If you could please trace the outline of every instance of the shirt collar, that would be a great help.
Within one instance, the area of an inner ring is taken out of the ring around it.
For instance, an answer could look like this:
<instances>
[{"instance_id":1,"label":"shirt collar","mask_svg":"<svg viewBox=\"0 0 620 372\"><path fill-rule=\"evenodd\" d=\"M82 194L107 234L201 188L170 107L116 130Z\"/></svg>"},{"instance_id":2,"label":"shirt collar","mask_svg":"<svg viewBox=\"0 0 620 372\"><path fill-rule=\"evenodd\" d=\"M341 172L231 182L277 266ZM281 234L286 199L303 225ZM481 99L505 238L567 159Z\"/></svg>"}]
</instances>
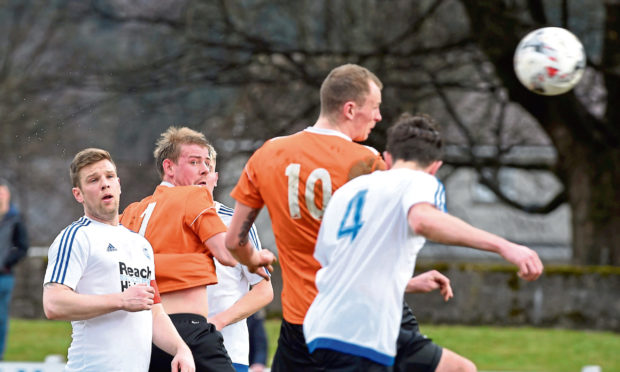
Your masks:
<instances>
[{"instance_id":1,"label":"shirt collar","mask_svg":"<svg viewBox=\"0 0 620 372\"><path fill-rule=\"evenodd\" d=\"M349 141L353 141L350 137L343 133L339 131L331 129L319 128L314 127L310 126L312 127L307 127L304 131L317 134L328 135L338 136Z\"/></svg>"}]
</instances>

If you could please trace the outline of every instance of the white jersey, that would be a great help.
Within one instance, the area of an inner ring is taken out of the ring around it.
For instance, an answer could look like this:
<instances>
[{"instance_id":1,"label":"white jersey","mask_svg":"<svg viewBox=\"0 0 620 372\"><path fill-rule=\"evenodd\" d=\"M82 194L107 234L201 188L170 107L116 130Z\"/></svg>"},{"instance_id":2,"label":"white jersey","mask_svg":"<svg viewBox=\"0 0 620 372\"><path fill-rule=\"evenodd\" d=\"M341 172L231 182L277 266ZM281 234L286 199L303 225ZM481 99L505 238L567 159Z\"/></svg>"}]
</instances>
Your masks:
<instances>
[{"instance_id":1,"label":"white jersey","mask_svg":"<svg viewBox=\"0 0 620 372\"><path fill-rule=\"evenodd\" d=\"M45 275L44 284L50 282L64 284L80 294L100 295L120 292L133 285L141 283L148 284L155 279L153 253L151 246L146 239L120 225L113 226L82 217L62 231L55 239L48 252L48 264ZM152 339L152 311L129 312L120 310L85 320L72 321L72 342L68 352L68 360L65 371L147 371L149 367Z\"/></svg>"},{"instance_id":2,"label":"white jersey","mask_svg":"<svg viewBox=\"0 0 620 372\"><path fill-rule=\"evenodd\" d=\"M208 316L210 317L229 308L249 291L250 285L255 285L264 279L260 276L249 272L246 266L238 264L234 267L225 266L221 264L214 258L218 283L207 287L209 310ZM240 321L229 325L220 330L223 336L225 347L233 363L247 365L249 365L249 334L247 326L246 319ZM224 223L228 226L233 214L234 210L218 202L215 202L217 212ZM262 248L254 224L250 229L249 236L251 244L258 250Z\"/></svg>"},{"instance_id":3,"label":"white jersey","mask_svg":"<svg viewBox=\"0 0 620 372\"><path fill-rule=\"evenodd\" d=\"M319 233L314 255L322 267L315 276L318 293L305 317L303 329L310 353L319 347L364 357L384 365L393 365L396 352L396 344L402 316L402 304L406 285L413 273L417 254L425 242L425 238L416 234L410 229L407 219L408 212L413 205L420 203L431 203L441 210L445 210L445 195L443 186L435 177L423 172L400 168L387 171L379 171L353 179L335 192L326 209Z\"/></svg>"}]
</instances>

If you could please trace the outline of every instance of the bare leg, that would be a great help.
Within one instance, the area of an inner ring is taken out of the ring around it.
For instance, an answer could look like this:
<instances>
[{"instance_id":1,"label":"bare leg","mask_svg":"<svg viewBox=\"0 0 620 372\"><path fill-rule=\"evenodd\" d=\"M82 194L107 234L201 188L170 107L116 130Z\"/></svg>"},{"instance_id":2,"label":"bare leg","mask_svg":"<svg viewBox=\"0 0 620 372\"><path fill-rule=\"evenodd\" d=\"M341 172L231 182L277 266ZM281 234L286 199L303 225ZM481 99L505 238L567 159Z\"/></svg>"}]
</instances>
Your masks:
<instances>
[{"instance_id":1,"label":"bare leg","mask_svg":"<svg viewBox=\"0 0 620 372\"><path fill-rule=\"evenodd\" d=\"M473 362L455 353L448 349L444 348L443 349L442 355L435 372L476 372L477 368Z\"/></svg>"}]
</instances>

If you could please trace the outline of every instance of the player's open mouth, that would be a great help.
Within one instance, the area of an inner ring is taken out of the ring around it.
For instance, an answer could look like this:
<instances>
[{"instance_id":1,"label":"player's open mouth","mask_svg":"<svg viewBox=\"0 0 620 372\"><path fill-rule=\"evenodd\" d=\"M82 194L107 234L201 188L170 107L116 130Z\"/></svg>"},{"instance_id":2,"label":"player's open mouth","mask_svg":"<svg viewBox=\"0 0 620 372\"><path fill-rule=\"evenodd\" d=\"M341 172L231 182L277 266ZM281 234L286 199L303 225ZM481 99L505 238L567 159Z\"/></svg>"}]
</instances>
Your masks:
<instances>
[{"instance_id":1,"label":"player's open mouth","mask_svg":"<svg viewBox=\"0 0 620 372\"><path fill-rule=\"evenodd\" d=\"M207 182L205 181L201 181L196 184L197 185L202 186L206 186L207 184Z\"/></svg>"},{"instance_id":2,"label":"player's open mouth","mask_svg":"<svg viewBox=\"0 0 620 372\"><path fill-rule=\"evenodd\" d=\"M105 201L113 199L113 196L111 195L104 195L102 199L103 200Z\"/></svg>"}]
</instances>

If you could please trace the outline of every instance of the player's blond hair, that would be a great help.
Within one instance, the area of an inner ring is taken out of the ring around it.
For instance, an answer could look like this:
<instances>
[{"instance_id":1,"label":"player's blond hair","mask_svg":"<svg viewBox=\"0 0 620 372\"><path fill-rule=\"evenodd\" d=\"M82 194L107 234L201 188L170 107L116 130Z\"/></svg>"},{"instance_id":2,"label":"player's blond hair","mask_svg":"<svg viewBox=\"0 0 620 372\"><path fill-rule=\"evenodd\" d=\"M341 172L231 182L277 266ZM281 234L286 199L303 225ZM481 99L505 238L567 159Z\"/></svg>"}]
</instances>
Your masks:
<instances>
[{"instance_id":1,"label":"player's blond hair","mask_svg":"<svg viewBox=\"0 0 620 372\"><path fill-rule=\"evenodd\" d=\"M156 162L156 168L161 178L164 176L163 163L165 159L169 159L175 163L177 162L181 153L181 146L187 144L193 144L202 146L208 148L210 145L205 136L201 133L189 128L185 127L178 128L173 126L167 129L160 137L156 144L156 147L153 154Z\"/></svg>"},{"instance_id":2,"label":"player's blond hair","mask_svg":"<svg viewBox=\"0 0 620 372\"><path fill-rule=\"evenodd\" d=\"M116 166L111 156L108 151L102 149L96 148L87 148L82 150L75 155L70 165L70 176L72 183L73 187L80 187L80 181L79 172L85 167L98 162L102 160L106 160L110 161L116 171Z\"/></svg>"},{"instance_id":3,"label":"player's blond hair","mask_svg":"<svg viewBox=\"0 0 620 372\"><path fill-rule=\"evenodd\" d=\"M346 64L335 68L330 72L323 82L320 89L321 111L321 116L329 117L338 112L344 103L348 101L353 101L359 105L363 105L367 96L370 91L370 82L374 82L380 90L383 88L383 84L377 76L367 69L361 66L353 64Z\"/></svg>"}]
</instances>

